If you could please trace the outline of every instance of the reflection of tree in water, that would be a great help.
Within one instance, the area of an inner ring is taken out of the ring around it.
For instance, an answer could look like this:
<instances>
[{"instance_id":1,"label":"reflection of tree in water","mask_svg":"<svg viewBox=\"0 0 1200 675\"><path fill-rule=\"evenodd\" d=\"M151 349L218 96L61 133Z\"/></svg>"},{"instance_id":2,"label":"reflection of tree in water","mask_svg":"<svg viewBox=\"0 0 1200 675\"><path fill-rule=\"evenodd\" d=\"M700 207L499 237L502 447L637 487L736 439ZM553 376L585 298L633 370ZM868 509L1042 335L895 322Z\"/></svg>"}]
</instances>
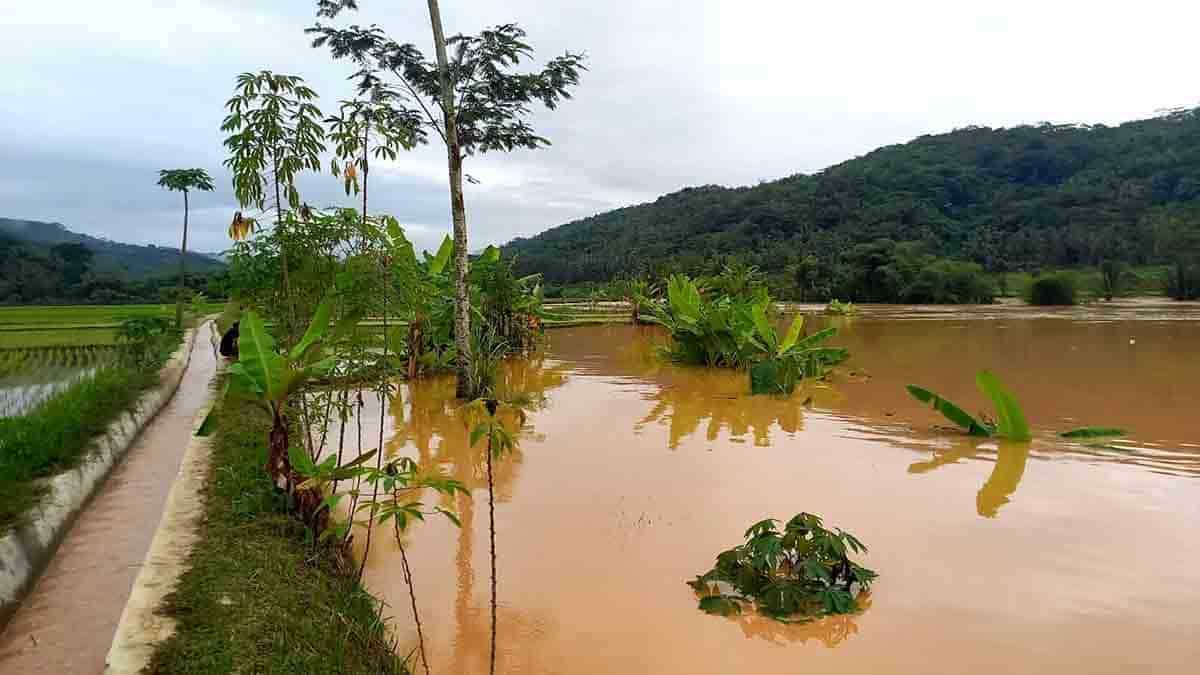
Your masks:
<instances>
[{"instance_id":1,"label":"reflection of tree in water","mask_svg":"<svg viewBox=\"0 0 1200 675\"><path fill-rule=\"evenodd\" d=\"M797 643L804 644L811 640L819 642L828 648L833 648L858 632L857 618L870 608L872 602L869 592L864 591L857 596L858 610L851 614L836 614L804 622L786 623L750 611L726 617L729 621L737 623L746 637L762 639L780 646Z\"/></svg>"},{"instance_id":2,"label":"reflection of tree in water","mask_svg":"<svg viewBox=\"0 0 1200 675\"><path fill-rule=\"evenodd\" d=\"M993 470L977 494L976 502L977 512L981 517L992 518L996 517L1000 508L1011 501L1010 497L1014 494L1023 476L1030 450L1030 444L1004 441L972 439L958 440L952 448L934 450L932 459L910 465L908 472L916 474L925 473L949 464L954 464L963 459L979 459L982 446L996 444L996 452Z\"/></svg>"},{"instance_id":3,"label":"reflection of tree in water","mask_svg":"<svg viewBox=\"0 0 1200 675\"><path fill-rule=\"evenodd\" d=\"M716 440L722 429L727 429L732 438L741 438L750 433L756 446L770 446L770 431L775 425L790 435L802 429L802 408L813 392L800 388L790 397L752 396L747 393L748 381L745 373L680 368L672 374L672 381L646 397L655 404L645 417L636 423L635 430L640 431L648 424L655 423L669 425L669 448L676 449L682 439L697 432L702 422L706 421L705 436L710 441Z\"/></svg>"},{"instance_id":4,"label":"reflection of tree in water","mask_svg":"<svg viewBox=\"0 0 1200 675\"><path fill-rule=\"evenodd\" d=\"M470 448L468 421L462 412L462 403L455 398L455 384L452 376L420 378L407 383L404 405L393 405L390 409L396 431L388 442L388 453L393 454L410 445L416 450L421 467L436 467L471 490L486 488L486 459L481 448ZM546 368L543 356L538 355L527 359L513 359L504 363L498 374L497 390L502 398L522 394L530 396L532 409L540 409L548 405L545 393L566 383L564 368ZM497 497L503 500L510 498L518 465L523 461L519 447L505 460L494 465ZM502 409L500 416L511 429L520 422L516 413ZM533 432L532 421L527 418L520 435L527 436Z\"/></svg>"},{"instance_id":5,"label":"reflection of tree in water","mask_svg":"<svg viewBox=\"0 0 1200 675\"><path fill-rule=\"evenodd\" d=\"M468 422L462 411L462 403L455 399L455 382L452 376L417 379L406 384L406 405L393 405L390 411L396 431L387 446L390 456L410 445L415 449L422 467L434 468L459 481L473 493L487 488L485 449L470 447ZM490 616L487 604L473 605L475 575L472 565L476 505L474 499L460 493L449 504L443 496L443 507L455 507L461 520L456 557L457 591L454 608L455 631L451 673L487 672L490 647ZM544 357L537 355L531 358L508 360L498 374L497 390L501 398L524 394L531 399L530 408L541 409L548 405L545 393L566 383L565 368L546 368ZM520 671L513 659L529 659L541 651L524 649L530 639L546 634L542 627L548 621L535 619L512 607L500 606L498 665L503 672ZM497 500L502 502L511 500L520 465L525 458L519 446L493 465ZM500 415L511 428L519 422L518 414L501 408ZM534 430L528 417L520 435L527 436Z\"/></svg>"}]
</instances>

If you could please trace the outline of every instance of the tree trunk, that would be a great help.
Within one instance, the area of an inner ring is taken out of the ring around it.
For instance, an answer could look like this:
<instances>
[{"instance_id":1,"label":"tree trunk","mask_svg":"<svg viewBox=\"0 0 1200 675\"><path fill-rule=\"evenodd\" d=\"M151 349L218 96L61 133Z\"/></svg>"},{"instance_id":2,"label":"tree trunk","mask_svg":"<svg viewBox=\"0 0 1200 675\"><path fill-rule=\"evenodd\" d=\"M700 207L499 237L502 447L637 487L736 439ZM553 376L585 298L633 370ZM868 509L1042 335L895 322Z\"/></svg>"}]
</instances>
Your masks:
<instances>
[{"instance_id":1,"label":"tree trunk","mask_svg":"<svg viewBox=\"0 0 1200 675\"><path fill-rule=\"evenodd\" d=\"M188 230L188 214L189 210L188 197L188 191L184 189L185 215L183 225L183 233L180 251L180 287L177 295L176 318L176 328L182 329L183 307L183 295L187 287L186 280L186 253Z\"/></svg>"},{"instance_id":2,"label":"tree trunk","mask_svg":"<svg viewBox=\"0 0 1200 675\"><path fill-rule=\"evenodd\" d=\"M445 141L447 151L449 182L455 250L455 311L454 324L455 332L457 381L456 396L460 398L469 398L477 394L471 390L469 379L470 345L468 270L468 237L462 183L462 156L457 133L457 119L449 75L445 39L437 0L428 0L428 4L437 59Z\"/></svg>"}]
</instances>

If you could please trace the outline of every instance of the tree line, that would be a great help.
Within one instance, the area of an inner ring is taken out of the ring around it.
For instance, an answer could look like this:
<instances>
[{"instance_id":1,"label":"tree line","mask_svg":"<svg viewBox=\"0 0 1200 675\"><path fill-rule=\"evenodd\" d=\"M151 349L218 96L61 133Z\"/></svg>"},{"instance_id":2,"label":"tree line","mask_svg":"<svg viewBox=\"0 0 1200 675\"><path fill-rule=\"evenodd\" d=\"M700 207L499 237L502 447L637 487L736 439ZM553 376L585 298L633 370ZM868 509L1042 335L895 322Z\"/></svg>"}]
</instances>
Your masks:
<instances>
[{"instance_id":1,"label":"tree line","mask_svg":"<svg viewBox=\"0 0 1200 675\"><path fill-rule=\"evenodd\" d=\"M673 273L702 274L733 259L763 269L777 295L818 299L864 289L864 278L879 281L855 300L910 301L942 283L929 276L918 285L891 266L874 264L881 252L898 250L900 257L929 256L939 264L932 274L955 286L972 265L991 275L1066 267L1099 266L1108 260L1133 265L1171 265L1173 278L1163 281L1180 296L1195 297L1200 261L1200 123L1196 108L1115 126L1048 124L1001 129L970 127L883 148L811 175L800 174L750 187L728 188L713 185L683 189L650 203L610 211L555 228L533 238L515 240L504 248L517 257L521 273L543 273L548 287L642 276L662 279Z\"/></svg>"}]
</instances>

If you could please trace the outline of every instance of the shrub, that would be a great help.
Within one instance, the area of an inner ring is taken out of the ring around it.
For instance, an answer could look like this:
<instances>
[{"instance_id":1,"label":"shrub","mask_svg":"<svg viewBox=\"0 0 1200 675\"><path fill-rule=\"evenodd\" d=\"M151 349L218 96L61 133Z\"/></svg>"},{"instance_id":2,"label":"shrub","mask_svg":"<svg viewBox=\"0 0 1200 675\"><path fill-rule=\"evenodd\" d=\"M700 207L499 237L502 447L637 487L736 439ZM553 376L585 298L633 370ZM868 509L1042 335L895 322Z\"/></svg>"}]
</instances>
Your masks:
<instances>
[{"instance_id":1,"label":"shrub","mask_svg":"<svg viewBox=\"0 0 1200 675\"><path fill-rule=\"evenodd\" d=\"M750 605L763 615L782 620L804 619L830 614L844 614L857 610L856 594L867 588L877 576L875 572L850 560L849 553L865 553L867 548L854 536L838 529L831 531L824 528L820 516L801 512L786 523L782 532L776 528L777 520L767 519L753 525L745 532L745 543L718 554L714 568L688 583L700 596L699 608L709 613L723 615L740 614Z\"/></svg>"},{"instance_id":2,"label":"shrub","mask_svg":"<svg viewBox=\"0 0 1200 675\"><path fill-rule=\"evenodd\" d=\"M1059 273L1054 275L1044 276L1036 279L1030 284L1026 300L1032 305L1047 306L1074 305L1077 301L1077 285L1073 276L1066 273Z\"/></svg>"}]
</instances>

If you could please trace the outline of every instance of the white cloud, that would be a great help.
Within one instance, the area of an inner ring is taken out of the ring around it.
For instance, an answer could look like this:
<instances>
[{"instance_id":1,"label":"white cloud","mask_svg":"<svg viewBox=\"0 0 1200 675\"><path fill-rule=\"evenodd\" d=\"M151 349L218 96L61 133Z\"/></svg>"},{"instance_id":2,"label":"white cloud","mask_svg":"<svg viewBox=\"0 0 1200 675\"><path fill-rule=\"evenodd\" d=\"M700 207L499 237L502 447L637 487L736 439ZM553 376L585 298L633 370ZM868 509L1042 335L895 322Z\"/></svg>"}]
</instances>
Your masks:
<instances>
[{"instance_id":1,"label":"white cloud","mask_svg":"<svg viewBox=\"0 0 1200 675\"><path fill-rule=\"evenodd\" d=\"M1150 115L1160 108L1196 103L1191 35L1200 13L1195 3L1149 0L1135 4L1053 0L804 3L760 0L720 1L481 0L443 4L449 31L472 31L497 22L520 21L543 59L569 49L589 52L589 67L575 99L553 113L538 111L533 124L555 144L546 150L471 158L466 170L481 182L466 189L474 246L525 236L576 218L701 183L744 184L817 169L883 145L970 124L1005 125L1043 121L1115 122ZM116 239L173 245L177 236L177 199L153 185L158 167L204 165L218 178L218 191L196 199L194 239L197 249L222 249L232 204L218 127L237 72L264 68L301 74L323 94L326 109L350 94L347 66L310 47L302 29L313 21L313 3L294 0L142 0L18 3L8 0L0 26L0 57L6 64L0 92L0 216L58 220L76 229ZM431 145L376 168L375 205L407 222L418 245L434 247L449 223L443 151ZM425 4L362 0L364 11L350 21L381 24L397 39L429 45ZM305 197L315 204L347 203L337 183L326 174L304 179Z\"/></svg>"}]
</instances>

